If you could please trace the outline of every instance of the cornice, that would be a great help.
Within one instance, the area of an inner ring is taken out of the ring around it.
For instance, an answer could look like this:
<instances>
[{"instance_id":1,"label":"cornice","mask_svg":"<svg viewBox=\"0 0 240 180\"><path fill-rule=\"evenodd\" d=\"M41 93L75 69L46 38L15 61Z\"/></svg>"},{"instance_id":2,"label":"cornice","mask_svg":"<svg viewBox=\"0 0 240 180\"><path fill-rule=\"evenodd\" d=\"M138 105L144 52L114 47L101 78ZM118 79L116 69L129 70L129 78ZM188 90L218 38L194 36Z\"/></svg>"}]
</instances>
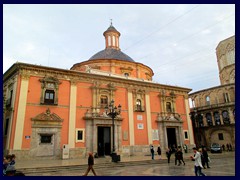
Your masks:
<instances>
[{"instance_id":1,"label":"cornice","mask_svg":"<svg viewBox=\"0 0 240 180\"><path fill-rule=\"evenodd\" d=\"M192 89L175 86L174 86L159 84L152 82L143 81L139 81L128 79L124 79L115 77L96 74L89 74L89 73L72 70L68 70L56 68L29 64L23 63L16 63L5 73L4 74L4 80L10 77L11 77L13 72L18 72L22 70L26 71L32 76L41 76L39 77L51 76L55 77L59 79L66 80L70 81L72 79L84 82L88 82L91 83L95 81L104 82L104 84L109 84L109 81L113 83L117 86L123 85L129 87L127 86L138 87L144 87L150 89L154 89L158 92L161 88L167 91L172 91L184 93L189 93Z\"/></svg>"}]
</instances>

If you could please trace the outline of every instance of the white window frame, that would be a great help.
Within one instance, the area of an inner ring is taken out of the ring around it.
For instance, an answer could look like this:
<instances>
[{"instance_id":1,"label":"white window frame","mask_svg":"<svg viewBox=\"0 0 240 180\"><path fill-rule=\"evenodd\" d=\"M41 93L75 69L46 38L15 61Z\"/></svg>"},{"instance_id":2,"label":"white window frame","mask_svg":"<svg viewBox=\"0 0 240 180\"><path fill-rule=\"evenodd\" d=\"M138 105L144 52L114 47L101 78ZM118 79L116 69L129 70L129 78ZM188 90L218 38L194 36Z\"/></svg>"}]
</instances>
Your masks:
<instances>
[{"instance_id":1,"label":"white window frame","mask_svg":"<svg viewBox=\"0 0 240 180\"><path fill-rule=\"evenodd\" d=\"M76 131L76 142L85 142L85 129L83 128L77 128ZM78 140L78 131L82 131L82 140Z\"/></svg>"}]
</instances>

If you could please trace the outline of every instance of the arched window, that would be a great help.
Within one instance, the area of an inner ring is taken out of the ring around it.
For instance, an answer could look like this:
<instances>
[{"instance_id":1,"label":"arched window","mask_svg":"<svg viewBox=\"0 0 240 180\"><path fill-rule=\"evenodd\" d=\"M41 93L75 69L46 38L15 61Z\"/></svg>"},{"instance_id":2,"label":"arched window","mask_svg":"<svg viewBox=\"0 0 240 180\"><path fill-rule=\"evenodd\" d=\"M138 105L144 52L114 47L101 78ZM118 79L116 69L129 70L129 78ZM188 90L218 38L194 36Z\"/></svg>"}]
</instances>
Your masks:
<instances>
[{"instance_id":1,"label":"arched window","mask_svg":"<svg viewBox=\"0 0 240 180\"><path fill-rule=\"evenodd\" d=\"M166 102L166 111L168 112L172 112L171 103L170 102Z\"/></svg>"},{"instance_id":2,"label":"arched window","mask_svg":"<svg viewBox=\"0 0 240 180\"><path fill-rule=\"evenodd\" d=\"M206 96L206 105L210 105L210 97L208 96Z\"/></svg>"},{"instance_id":3,"label":"arched window","mask_svg":"<svg viewBox=\"0 0 240 180\"><path fill-rule=\"evenodd\" d=\"M211 113L206 113L207 124L210 126L212 126L213 125Z\"/></svg>"},{"instance_id":4,"label":"arched window","mask_svg":"<svg viewBox=\"0 0 240 180\"><path fill-rule=\"evenodd\" d=\"M199 122L199 127L203 127L204 126L203 119L203 115L201 114L198 115L198 122L199 120L198 124Z\"/></svg>"},{"instance_id":5,"label":"arched window","mask_svg":"<svg viewBox=\"0 0 240 180\"><path fill-rule=\"evenodd\" d=\"M228 111L227 112L226 110L222 112L223 120L224 124L230 124L230 121Z\"/></svg>"},{"instance_id":6,"label":"arched window","mask_svg":"<svg viewBox=\"0 0 240 180\"><path fill-rule=\"evenodd\" d=\"M136 107L137 111L141 111L142 109L141 100L139 99L137 99L136 103Z\"/></svg>"},{"instance_id":7,"label":"arched window","mask_svg":"<svg viewBox=\"0 0 240 180\"><path fill-rule=\"evenodd\" d=\"M111 38L112 37L108 36L108 46L111 46Z\"/></svg>"},{"instance_id":8,"label":"arched window","mask_svg":"<svg viewBox=\"0 0 240 180\"><path fill-rule=\"evenodd\" d=\"M220 117L219 112L214 112L214 115L215 125L221 125Z\"/></svg>"}]
</instances>

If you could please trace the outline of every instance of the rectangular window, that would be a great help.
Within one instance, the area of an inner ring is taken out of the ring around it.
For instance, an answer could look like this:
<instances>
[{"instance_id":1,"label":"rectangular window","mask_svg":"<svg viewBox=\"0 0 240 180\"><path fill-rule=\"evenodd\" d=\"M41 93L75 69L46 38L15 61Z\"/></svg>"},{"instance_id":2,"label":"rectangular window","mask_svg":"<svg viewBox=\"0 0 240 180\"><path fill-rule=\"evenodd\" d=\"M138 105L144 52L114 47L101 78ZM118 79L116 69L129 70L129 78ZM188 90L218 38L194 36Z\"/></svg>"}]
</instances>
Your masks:
<instances>
[{"instance_id":1,"label":"rectangular window","mask_svg":"<svg viewBox=\"0 0 240 180\"><path fill-rule=\"evenodd\" d=\"M45 93L44 103L50 104L54 104L54 97L55 93L54 90L46 90Z\"/></svg>"},{"instance_id":2,"label":"rectangular window","mask_svg":"<svg viewBox=\"0 0 240 180\"><path fill-rule=\"evenodd\" d=\"M188 132L186 131L184 131L184 138L187 139L188 139Z\"/></svg>"},{"instance_id":3,"label":"rectangular window","mask_svg":"<svg viewBox=\"0 0 240 180\"><path fill-rule=\"evenodd\" d=\"M85 137L84 139L85 134L85 130L83 129L76 129L76 142L84 142L84 141Z\"/></svg>"},{"instance_id":4,"label":"rectangular window","mask_svg":"<svg viewBox=\"0 0 240 180\"><path fill-rule=\"evenodd\" d=\"M41 136L40 143L51 143L52 141L52 134L41 134L40 136L40 138Z\"/></svg>"},{"instance_id":5,"label":"rectangular window","mask_svg":"<svg viewBox=\"0 0 240 180\"><path fill-rule=\"evenodd\" d=\"M9 119L6 119L5 128L4 135L6 136L8 133Z\"/></svg>"},{"instance_id":6,"label":"rectangular window","mask_svg":"<svg viewBox=\"0 0 240 180\"><path fill-rule=\"evenodd\" d=\"M218 133L218 136L219 140L224 140L223 135L223 133Z\"/></svg>"}]
</instances>

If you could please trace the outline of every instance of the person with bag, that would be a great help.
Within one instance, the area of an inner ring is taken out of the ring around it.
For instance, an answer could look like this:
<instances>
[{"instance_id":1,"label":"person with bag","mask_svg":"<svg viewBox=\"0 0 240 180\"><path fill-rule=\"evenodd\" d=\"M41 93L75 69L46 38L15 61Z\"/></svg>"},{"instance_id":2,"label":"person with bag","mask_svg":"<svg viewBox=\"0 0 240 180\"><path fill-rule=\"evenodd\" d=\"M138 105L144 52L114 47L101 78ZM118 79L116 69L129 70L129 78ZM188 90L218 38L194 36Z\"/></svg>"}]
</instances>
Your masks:
<instances>
[{"instance_id":1,"label":"person with bag","mask_svg":"<svg viewBox=\"0 0 240 180\"><path fill-rule=\"evenodd\" d=\"M194 161L195 161L194 164L194 171L196 176L207 176L203 173L202 172L202 168L203 168L201 160L201 156L200 152L198 152L196 147L193 148L194 154L194 156L190 156L191 160Z\"/></svg>"}]
</instances>

